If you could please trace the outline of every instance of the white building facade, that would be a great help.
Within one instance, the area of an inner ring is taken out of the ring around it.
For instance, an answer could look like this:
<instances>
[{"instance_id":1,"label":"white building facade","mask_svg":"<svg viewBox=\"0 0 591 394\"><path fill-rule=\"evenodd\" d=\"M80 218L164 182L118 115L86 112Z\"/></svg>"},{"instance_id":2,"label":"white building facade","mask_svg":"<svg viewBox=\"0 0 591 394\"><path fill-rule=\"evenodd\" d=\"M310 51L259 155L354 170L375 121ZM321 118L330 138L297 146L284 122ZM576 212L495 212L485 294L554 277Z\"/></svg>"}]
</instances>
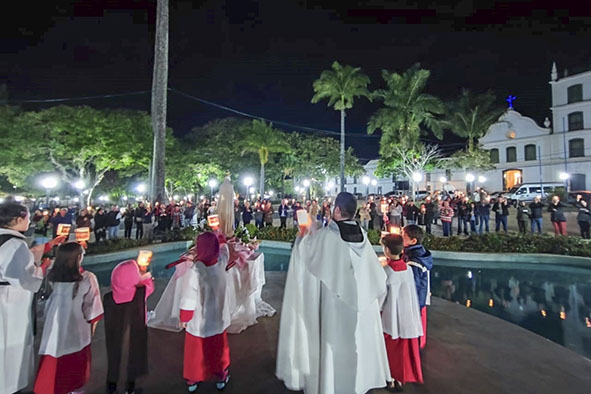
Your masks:
<instances>
[{"instance_id":1,"label":"white building facade","mask_svg":"<svg viewBox=\"0 0 591 394\"><path fill-rule=\"evenodd\" d=\"M485 173L471 172L475 179L474 187L482 186L490 192L506 190L520 183L565 183L560 177L562 172L569 175L568 184L569 190L591 190L591 71L564 77L559 79L555 63L551 71L552 121L547 118L542 128L534 120L521 114L510 107L479 141L483 149L490 151L492 160L496 168ZM379 178L375 176L378 160L371 160L364 166L366 175L346 178L345 190L349 192L363 195L372 194L383 194L398 190L407 190L411 188L409 181L401 177ZM437 169L429 173L423 174L422 180L417 183L417 190L466 190L466 172L459 170L453 171ZM338 194L339 186L336 178L334 192Z\"/></svg>"},{"instance_id":2,"label":"white building facade","mask_svg":"<svg viewBox=\"0 0 591 394\"><path fill-rule=\"evenodd\" d=\"M479 141L483 149L489 150L496 169L485 174L487 181L484 186L490 191L507 190L518 183L557 183L564 182L561 178L561 173L569 174L568 186L570 190L591 190L591 124L591 71L586 72L558 79L555 63L551 74L552 102L552 123L547 118L543 127L537 125L535 121L510 108L499 119Z\"/></svg>"}]
</instances>

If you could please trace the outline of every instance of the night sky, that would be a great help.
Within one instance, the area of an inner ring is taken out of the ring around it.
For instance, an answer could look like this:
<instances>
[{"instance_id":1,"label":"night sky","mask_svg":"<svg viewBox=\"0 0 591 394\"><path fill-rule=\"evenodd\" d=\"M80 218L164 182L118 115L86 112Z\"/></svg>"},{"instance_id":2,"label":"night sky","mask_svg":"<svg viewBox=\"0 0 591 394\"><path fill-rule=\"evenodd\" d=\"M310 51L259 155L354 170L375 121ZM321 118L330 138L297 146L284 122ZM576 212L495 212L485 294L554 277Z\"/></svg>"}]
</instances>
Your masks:
<instances>
[{"instance_id":1,"label":"night sky","mask_svg":"<svg viewBox=\"0 0 591 394\"><path fill-rule=\"evenodd\" d=\"M402 71L417 62L433 72L426 91L445 100L454 99L464 87L480 93L492 88L502 106L508 93L517 96L516 109L540 123L549 115L550 97L549 79L552 62L556 60L561 77L565 67L572 73L591 69L591 9L585 2L479 1L357 2L297 1L283 0L261 1L238 0L185 2L170 0L170 52L169 87L252 114L304 126L339 131L339 114L324 103L311 104L312 83L334 60L360 67L370 76L372 90L382 86L380 70ZM11 100L43 99L131 92L151 89L155 11L155 1L47 1L39 3L21 2L6 9L1 29L2 63ZM170 92L168 122L177 135L183 135L193 127L233 114L189 100ZM347 117L348 142L361 158L377 158L378 138L364 137L366 120L379 106L360 99ZM121 98L68 102L69 105L86 104L91 106L149 110L149 94ZM457 138L448 138L441 143L447 153L457 148ZM25 109L45 108L52 104L22 104ZM326 4L340 4L333 9Z\"/></svg>"}]
</instances>

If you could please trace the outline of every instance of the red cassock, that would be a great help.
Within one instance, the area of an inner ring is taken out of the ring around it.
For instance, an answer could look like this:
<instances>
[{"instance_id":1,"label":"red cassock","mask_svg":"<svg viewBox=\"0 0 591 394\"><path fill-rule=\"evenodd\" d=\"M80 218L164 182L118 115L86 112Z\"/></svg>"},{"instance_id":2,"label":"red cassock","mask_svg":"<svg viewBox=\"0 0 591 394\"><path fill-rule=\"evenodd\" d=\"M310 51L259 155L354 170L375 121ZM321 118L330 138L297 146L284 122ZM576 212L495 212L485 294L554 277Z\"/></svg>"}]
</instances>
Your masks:
<instances>
[{"instance_id":1,"label":"red cassock","mask_svg":"<svg viewBox=\"0 0 591 394\"><path fill-rule=\"evenodd\" d=\"M419 346L422 340L423 330L421 326L422 314L419 307L412 270L408 269L404 261L400 260L395 261L389 260L385 269L388 277L387 283L388 293L383 304L382 318L384 330L384 335L391 376L402 383L423 383L423 379Z\"/></svg>"},{"instance_id":2,"label":"red cassock","mask_svg":"<svg viewBox=\"0 0 591 394\"><path fill-rule=\"evenodd\" d=\"M89 345L78 352L62 356L58 358L47 355L41 356L39 365L39 369L34 388L35 394L62 394L69 393L84 386L88 380L90 376L91 346Z\"/></svg>"},{"instance_id":3,"label":"red cassock","mask_svg":"<svg viewBox=\"0 0 591 394\"><path fill-rule=\"evenodd\" d=\"M223 333L205 338L192 335L186 331L184 351L184 357L183 378L190 382L217 381L223 380L226 376L230 364L230 350L226 330ZM190 321L193 316L193 311L187 311L183 310L181 313L181 321L186 322Z\"/></svg>"},{"instance_id":4,"label":"red cassock","mask_svg":"<svg viewBox=\"0 0 591 394\"><path fill-rule=\"evenodd\" d=\"M423 335L420 339L420 348L422 351L425 347L427 342L427 306L425 306L421 308L421 318L423 330Z\"/></svg>"}]
</instances>

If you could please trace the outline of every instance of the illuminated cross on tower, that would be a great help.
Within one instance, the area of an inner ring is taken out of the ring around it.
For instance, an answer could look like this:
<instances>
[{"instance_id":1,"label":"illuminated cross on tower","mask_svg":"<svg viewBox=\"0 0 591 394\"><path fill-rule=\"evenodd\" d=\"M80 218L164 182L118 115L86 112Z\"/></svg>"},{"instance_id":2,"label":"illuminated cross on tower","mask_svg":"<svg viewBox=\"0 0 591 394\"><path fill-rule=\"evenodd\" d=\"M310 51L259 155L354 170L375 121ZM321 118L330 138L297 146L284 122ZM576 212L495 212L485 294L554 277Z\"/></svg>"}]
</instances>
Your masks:
<instances>
[{"instance_id":1,"label":"illuminated cross on tower","mask_svg":"<svg viewBox=\"0 0 591 394\"><path fill-rule=\"evenodd\" d=\"M508 103L508 108L513 109L513 103L516 99L516 97L511 95L509 95L506 100Z\"/></svg>"}]
</instances>

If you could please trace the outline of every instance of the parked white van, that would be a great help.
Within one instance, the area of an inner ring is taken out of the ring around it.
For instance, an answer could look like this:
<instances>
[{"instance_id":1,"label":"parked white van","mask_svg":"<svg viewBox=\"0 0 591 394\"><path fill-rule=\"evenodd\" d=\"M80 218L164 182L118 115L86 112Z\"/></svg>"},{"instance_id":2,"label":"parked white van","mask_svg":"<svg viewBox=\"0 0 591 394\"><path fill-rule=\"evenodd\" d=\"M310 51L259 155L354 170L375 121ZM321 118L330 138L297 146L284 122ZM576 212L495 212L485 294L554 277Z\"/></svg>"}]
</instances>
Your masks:
<instances>
[{"instance_id":1,"label":"parked white van","mask_svg":"<svg viewBox=\"0 0 591 394\"><path fill-rule=\"evenodd\" d=\"M542 194L542 185L539 183L525 183L513 187L506 193L504 193L504 197L509 201L509 203L515 204L520 201L532 201L537 196L544 198L554 193L555 189L561 187L565 187L564 183L543 183L543 197Z\"/></svg>"}]
</instances>

